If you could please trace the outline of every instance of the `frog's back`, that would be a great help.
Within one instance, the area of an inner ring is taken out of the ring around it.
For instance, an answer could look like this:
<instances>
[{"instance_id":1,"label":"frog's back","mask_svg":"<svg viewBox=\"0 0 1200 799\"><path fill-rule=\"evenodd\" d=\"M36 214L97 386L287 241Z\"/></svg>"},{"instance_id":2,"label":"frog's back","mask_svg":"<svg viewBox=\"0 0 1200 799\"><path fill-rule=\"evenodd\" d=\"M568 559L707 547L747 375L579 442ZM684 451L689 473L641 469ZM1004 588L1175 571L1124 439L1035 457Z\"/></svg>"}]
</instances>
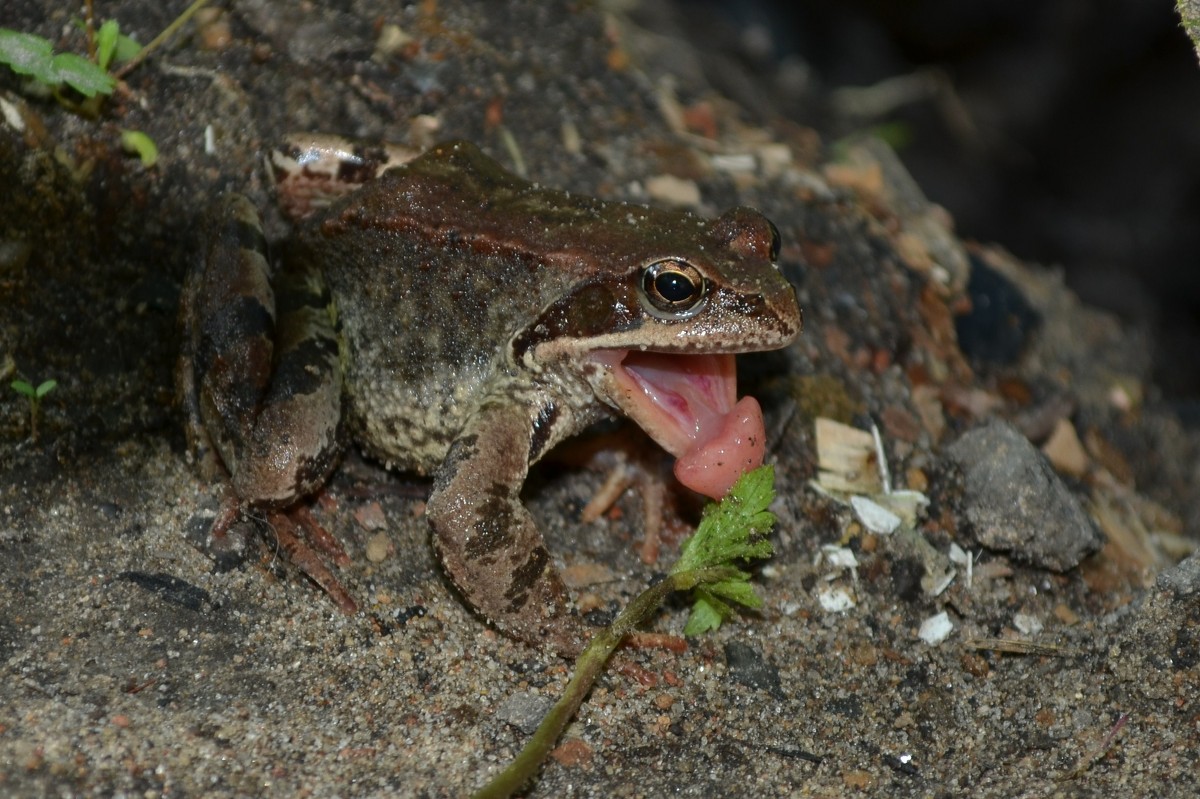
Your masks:
<instances>
[{"instance_id":1,"label":"frog's back","mask_svg":"<svg viewBox=\"0 0 1200 799\"><path fill-rule=\"evenodd\" d=\"M488 211L488 191L503 194L529 186L495 167L495 173L472 167L469 174L435 161L429 174L402 169L389 172L302 227L292 259L305 259L321 267L334 299L345 342L347 415L353 436L372 454L398 467L424 472L437 466L475 405L499 376L515 368L506 361L509 341L573 280L569 270L548 267L512 228L513 218Z\"/></svg>"}]
</instances>

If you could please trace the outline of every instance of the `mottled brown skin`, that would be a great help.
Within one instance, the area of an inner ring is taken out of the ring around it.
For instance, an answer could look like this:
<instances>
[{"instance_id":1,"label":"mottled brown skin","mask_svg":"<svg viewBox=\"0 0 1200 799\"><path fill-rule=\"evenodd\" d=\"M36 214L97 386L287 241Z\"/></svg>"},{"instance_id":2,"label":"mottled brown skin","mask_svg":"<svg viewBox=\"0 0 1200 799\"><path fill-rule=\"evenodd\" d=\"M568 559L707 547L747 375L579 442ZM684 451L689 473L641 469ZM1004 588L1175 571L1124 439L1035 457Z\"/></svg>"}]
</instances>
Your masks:
<instances>
[{"instance_id":1,"label":"mottled brown skin","mask_svg":"<svg viewBox=\"0 0 1200 799\"><path fill-rule=\"evenodd\" d=\"M326 324L298 376L306 379L293 391L261 377L250 378L258 396L291 403L308 417L278 428L268 409L246 414L246 391L197 371L180 381L199 395L194 416L209 430L240 496L252 503L286 504L275 487L292 481L292 500L311 490L314 476L333 460L327 452L266 452L268 464L241 462L264 456L256 441L326 441L335 453L340 419L364 450L391 466L435 477L427 512L440 559L467 601L509 635L567 653L579 650L583 633L540 534L518 496L530 466L550 447L614 411L619 399L597 395L596 366L587 356L595 348L643 349L662 352L741 352L781 347L799 332L800 320L794 292L772 263L777 234L767 220L750 209L735 209L715 220L574 196L534 186L509 174L471 144L447 143L373 181L301 224L286 255L285 278L333 299L340 340ZM685 260L706 279L707 295L693 315L657 313L645 300L641 276L646 265L665 258ZM207 258L239 265L209 268L215 293L229 295L231 283L259 285L259 278L235 277L249 259L232 245L239 237L225 236L221 254ZM204 354L237 335L225 332L192 334L190 351ZM319 368L340 388L341 413L329 413L327 383L310 380ZM237 476L274 470L259 490ZM204 314L192 314L191 329L205 328ZM221 357L207 356L208 367L227 368ZM261 357L239 360L257 368Z\"/></svg>"}]
</instances>

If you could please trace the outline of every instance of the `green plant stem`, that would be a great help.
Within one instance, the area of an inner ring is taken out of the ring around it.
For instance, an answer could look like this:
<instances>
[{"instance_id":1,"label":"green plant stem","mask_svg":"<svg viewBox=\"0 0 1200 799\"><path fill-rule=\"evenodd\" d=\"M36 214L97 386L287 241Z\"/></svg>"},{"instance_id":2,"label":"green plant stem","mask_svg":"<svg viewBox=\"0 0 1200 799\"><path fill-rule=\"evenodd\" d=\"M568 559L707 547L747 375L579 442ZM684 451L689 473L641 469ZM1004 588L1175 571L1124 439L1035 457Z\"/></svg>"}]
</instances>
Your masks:
<instances>
[{"instance_id":1,"label":"green plant stem","mask_svg":"<svg viewBox=\"0 0 1200 799\"><path fill-rule=\"evenodd\" d=\"M733 579L740 573L733 567L722 566L690 570L671 574L638 595L609 626L596 635L577 659L574 672L561 698L550 710L533 735L508 767L474 795L474 799L499 799L512 796L534 776L592 688L612 653L622 641L653 613L672 592L690 590L699 585Z\"/></svg>"},{"instance_id":2,"label":"green plant stem","mask_svg":"<svg viewBox=\"0 0 1200 799\"><path fill-rule=\"evenodd\" d=\"M40 411L40 399L33 395L29 395L30 411L30 441L35 445L38 441L38 418Z\"/></svg>"},{"instance_id":3,"label":"green plant stem","mask_svg":"<svg viewBox=\"0 0 1200 799\"><path fill-rule=\"evenodd\" d=\"M86 0L85 7L85 29L88 52L89 59L96 61L96 51L94 18L94 0Z\"/></svg>"},{"instance_id":4,"label":"green plant stem","mask_svg":"<svg viewBox=\"0 0 1200 799\"><path fill-rule=\"evenodd\" d=\"M146 45L132 58L123 64L121 68L112 73L115 78L121 79L140 64L152 51L156 49L169 39L201 9L207 4L209 0L195 0L192 4L156 36L151 42Z\"/></svg>"}]
</instances>

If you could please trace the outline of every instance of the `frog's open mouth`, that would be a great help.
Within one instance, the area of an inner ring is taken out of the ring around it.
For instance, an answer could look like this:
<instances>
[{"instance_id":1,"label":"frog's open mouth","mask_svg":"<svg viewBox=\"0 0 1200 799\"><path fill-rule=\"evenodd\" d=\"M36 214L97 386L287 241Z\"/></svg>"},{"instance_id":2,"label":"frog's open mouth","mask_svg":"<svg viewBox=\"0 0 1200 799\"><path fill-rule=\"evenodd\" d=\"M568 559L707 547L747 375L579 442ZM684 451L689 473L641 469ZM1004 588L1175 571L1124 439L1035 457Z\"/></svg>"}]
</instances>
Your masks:
<instances>
[{"instance_id":1,"label":"frog's open mouth","mask_svg":"<svg viewBox=\"0 0 1200 799\"><path fill-rule=\"evenodd\" d=\"M721 498L743 472L761 465L765 451L765 433L760 406L752 396L737 400L735 360L733 354L707 354L697 355L619 350L598 350L591 353L592 360L604 366L609 380L604 393L665 450L676 456L675 476L687 487L713 498Z\"/></svg>"}]
</instances>

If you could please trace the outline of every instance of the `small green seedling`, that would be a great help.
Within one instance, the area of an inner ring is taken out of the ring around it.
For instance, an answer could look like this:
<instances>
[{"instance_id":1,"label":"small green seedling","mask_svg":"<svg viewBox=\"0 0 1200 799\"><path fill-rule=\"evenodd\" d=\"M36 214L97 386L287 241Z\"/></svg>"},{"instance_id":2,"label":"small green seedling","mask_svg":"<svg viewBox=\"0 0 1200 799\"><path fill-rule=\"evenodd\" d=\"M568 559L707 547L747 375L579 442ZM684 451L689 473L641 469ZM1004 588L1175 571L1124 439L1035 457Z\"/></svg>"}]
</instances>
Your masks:
<instances>
[{"instance_id":1,"label":"small green seedling","mask_svg":"<svg viewBox=\"0 0 1200 799\"><path fill-rule=\"evenodd\" d=\"M149 168L154 166L158 157L158 151L155 142L143 132L135 130L122 130L121 135L121 144L126 151L139 157L144 167Z\"/></svg>"},{"instance_id":2,"label":"small green seedling","mask_svg":"<svg viewBox=\"0 0 1200 799\"><path fill-rule=\"evenodd\" d=\"M111 20L103 24L97 36L97 63L74 53L54 53L52 43L44 37L0 27L0 61L18 74L27 76L50 91L59 102L72 109L78 108L63 95L63 86L69 87L88 99L111 94L118 82L106 69L117 54L122 40L140 50L139 45L131 39L120 36L116 22Z\"/></svg>"},{"instance_id":3,"label":"small green seedling","mask_svg":"<svg viewBox=\"0 0 1200 799\"><path fill-rule=\"evenodd\" d=\"M93 32L92 2L87 3L87 20L77 23L87 34L90 59L74 53L54 53L52 42L42 36L0 27L0 64L6 65L17 74L28 76L34 85L48 92L62 105L73 112L91 118L98 116L102 99L113 93L123 78L153 51L164 44L210 0L193 0L187 9L145 47L129 36L122 34L117 20L106 20ZM151 137L138 131L125 130L122 134L122 145L126 150L139 156L145 166L152 167L157 158L157 149ZM85 99L78 103L65 91L68 87Z\"/></svg>"},{"instance_id":4,"label":"small green seedling","mask_svg":"<svg viewBox=\"0 0 1200 799\"><path fill-rule=\"evenodd\" d=\"M774 497L774 469L767 465L742 475L721 502L708 504L695 534L684 543L680 557L664 579L641 592L609 626L595 635L576 662L574 672L563 694L510 765L474 795L475 799L498 799L511 796L533 779L546 757L583 702L617 646L655 611L672 592L691 591L695 602L684 632L689 636L716 628L733 613L733 604L756 609L762 604L749 582L751 575L738 567L748 561L771 557L774 550L766 537L776 520L767 509Z\"/></svg>"},{"instance_id":5,"label":"small green seedling","mask_svg":"<svg viewBox=\"0 0 1200 799\"><path fill-rule=\"evenodd\" d=\"M14 391L27 397L30 409L31 441L36 443L38 439L38 422L40 414L41 400L57 386L57 381L52 379L44 381L35 387L28 381L18 379L11 382Z\"/></svg>"}]
</instances>

